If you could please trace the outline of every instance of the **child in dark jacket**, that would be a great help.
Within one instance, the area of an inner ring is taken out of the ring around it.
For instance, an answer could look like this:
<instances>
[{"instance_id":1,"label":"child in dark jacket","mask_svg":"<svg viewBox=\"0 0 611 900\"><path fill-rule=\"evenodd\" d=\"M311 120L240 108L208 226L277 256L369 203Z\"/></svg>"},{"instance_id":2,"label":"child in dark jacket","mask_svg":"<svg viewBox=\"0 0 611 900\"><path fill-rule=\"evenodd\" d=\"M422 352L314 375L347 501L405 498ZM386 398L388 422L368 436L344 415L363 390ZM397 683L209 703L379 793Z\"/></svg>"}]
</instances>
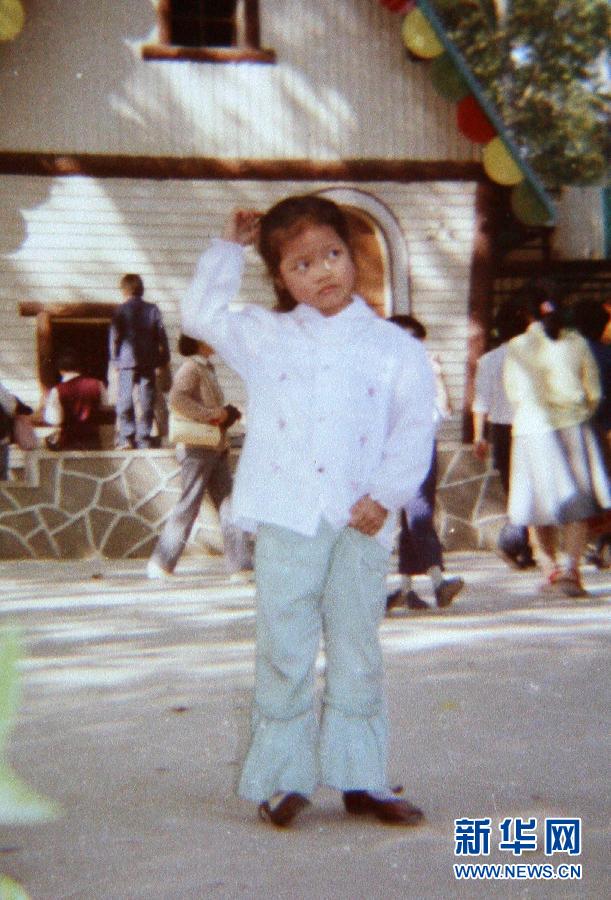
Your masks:
<instances>
[{"instance_id":1,"label":"child in dark jacket","mask_svg":"<svg viewBox=\"0 0 611 900\"><path fill-rule=\"evenodd\" d=\"M144 286L141 277L136 274L125 274L120 281L120 289L125 300L114 313L109 335L111 364L118 370L117 420L118 426L118 444L122 449L150 447L154 412L155 390L155 370L167 364L170 358L168 341L160 311L156 304L143 300ZM136 417L133 399L134 384L138 385L140 397L140 412Z\"/></svg>"}]
</instances>

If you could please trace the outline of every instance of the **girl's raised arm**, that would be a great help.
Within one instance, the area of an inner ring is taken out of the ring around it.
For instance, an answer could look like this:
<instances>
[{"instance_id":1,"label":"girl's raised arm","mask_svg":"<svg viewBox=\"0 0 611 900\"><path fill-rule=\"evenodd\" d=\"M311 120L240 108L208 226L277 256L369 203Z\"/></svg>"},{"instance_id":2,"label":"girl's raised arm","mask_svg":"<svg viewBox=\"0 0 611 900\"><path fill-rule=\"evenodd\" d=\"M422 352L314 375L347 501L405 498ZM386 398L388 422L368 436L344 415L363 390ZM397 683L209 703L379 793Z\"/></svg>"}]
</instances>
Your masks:
<instances>
[{"instance_id":1,"label":"girl's raised arm","mask_svg":"<svg viewBox=\"0 0 611 900\"><path fill-rule=\"evenodd\" d=\"M247 305L243 310L230 308L240 289L245 259L245 247L257 240L260 213L254 210L238 209L231 214L222 239L213 239L199 260L192 281L182 299L181 306L182 329L184 333L210 344L221 357L244 378L248 377L250 368L265 350L266 345L275 343L275 319L269 311L257 305Z\"/></svg>"}]
</instances>

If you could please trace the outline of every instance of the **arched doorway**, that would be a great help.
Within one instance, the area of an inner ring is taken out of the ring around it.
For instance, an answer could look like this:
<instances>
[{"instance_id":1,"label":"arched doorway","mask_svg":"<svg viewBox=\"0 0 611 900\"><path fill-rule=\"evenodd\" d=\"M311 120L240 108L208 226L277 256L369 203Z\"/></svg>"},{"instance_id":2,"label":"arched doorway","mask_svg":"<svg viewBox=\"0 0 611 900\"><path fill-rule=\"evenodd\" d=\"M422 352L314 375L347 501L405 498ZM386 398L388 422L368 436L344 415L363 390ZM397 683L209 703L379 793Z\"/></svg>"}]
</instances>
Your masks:
<instances>
[{"instance_id":1,"label":"arched doorway","mask_svg":"<svg viewBox=\"0 0 611 900\"><path fill-rule=\"evenodd\" d=\"M388 208L371 194L359 190L346 188L329 188L318 192L339 204L347 216L353 236L357 266L357 293L361 294L378 314L385 318L395 313L406 313L410 311L410 297L407 248L403 233L397 220Z\"/></svg>"}]
</instances>

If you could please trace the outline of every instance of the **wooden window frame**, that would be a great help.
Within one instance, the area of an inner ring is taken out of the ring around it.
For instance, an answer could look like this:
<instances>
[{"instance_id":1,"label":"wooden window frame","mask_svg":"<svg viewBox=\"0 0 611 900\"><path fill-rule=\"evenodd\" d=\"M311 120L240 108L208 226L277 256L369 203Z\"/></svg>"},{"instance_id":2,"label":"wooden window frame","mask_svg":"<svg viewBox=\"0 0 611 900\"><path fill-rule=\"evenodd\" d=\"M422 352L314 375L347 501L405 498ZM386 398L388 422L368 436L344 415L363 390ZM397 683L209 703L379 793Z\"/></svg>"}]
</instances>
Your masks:
<instances>
[{"instance_id":1,"label":"wooden window frame","mask_svg":"<svg viewBox=\"0 0 611 900\"><path fill-rule=\"evenodd\" d=\"M240 23L236 45L231 47L192 47L173 44L171 40L171 24L172 0L159 0L157 7L158 31L158 43L144 45L141 49L142 57L147 60L191 61L220 63L241 62L275 63L276 59L275 51L260 47L260 33L259 0L238 0Z\"/></svg>"}]
</instances>

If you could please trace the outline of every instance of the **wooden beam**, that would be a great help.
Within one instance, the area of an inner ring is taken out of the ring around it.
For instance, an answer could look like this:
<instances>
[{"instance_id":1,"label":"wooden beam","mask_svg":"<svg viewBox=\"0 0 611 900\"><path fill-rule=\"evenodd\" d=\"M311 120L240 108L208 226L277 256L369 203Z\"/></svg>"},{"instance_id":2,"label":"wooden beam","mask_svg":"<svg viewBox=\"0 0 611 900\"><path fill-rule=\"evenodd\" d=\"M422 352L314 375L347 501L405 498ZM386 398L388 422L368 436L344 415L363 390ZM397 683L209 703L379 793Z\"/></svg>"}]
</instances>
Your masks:
<instances>
[{"instance_id":1,"label":"wooden beam","mask_svg":"<svg viewBox=\"0 0 611 900\"><path fill-rule=\"evenodd\" d=\"M400 183L438 181L487 181L481 163L469 162L369 159L350 159L331 161L315 161L304 159L277 160L263 159L229 159L194 157L157 157L124 155L0 152L0 174L34 176L72 176L83 175L99 178L123 178L165 180L210 180L303 181L396 182Z\"/></svg>"},{"instance_id":2,"label":"wooden beam","mask_svg":"<svg viewBox=\"0 0 611 900\"><path fill-rule=\"evenodd\" d=\"M487 334L490 326L491 302L495 273L497 220L496 211L499 207L499 187L490 181L479 183L476 190L475 206L476 220L470 276L469 311L469 330L467 340L467 367L463 411L463 441L471 444L473 437L471 407L473 400L474 384L477 361L486 350Z\"/></svg>"},{"instance_id":3,"label":"wooden beam","mask_svg":"<svg viewBox=\"0 0 611 900\"><path fill-rule=\"evenodd\" d=\"M18 306L20 317L31 317L43 312L54 318L89 319L96 318L111 319L119 303L101 303L97 302L87 303L78 302L52 303L48 304L37 301L21 301Z\"/></svg>"},{"instance_id":4,"label":"wooden beam","mask_svg":"<svg viewBox=\"0 0 611 900\"><path fill-rule=\"evenodd\" d=\"M271 49L245 46L241 47L191 47L159 43L143 45L141 51L143 60L181 61L215 63L235 63L244 62L270 64L276 63L276 53Z\"/></svg>"}]
</instances>

